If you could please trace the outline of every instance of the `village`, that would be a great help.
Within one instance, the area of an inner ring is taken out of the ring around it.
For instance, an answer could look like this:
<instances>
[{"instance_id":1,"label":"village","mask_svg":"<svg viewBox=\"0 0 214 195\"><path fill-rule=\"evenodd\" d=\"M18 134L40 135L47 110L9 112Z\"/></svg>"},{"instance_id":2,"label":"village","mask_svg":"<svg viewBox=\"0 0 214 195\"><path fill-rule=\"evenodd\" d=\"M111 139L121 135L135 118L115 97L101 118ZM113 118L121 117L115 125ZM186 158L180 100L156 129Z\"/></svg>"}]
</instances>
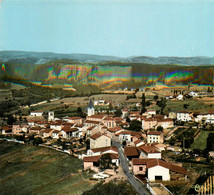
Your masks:
<instances>
[{"instance_id":1,"label":"village","mask_svg":"<svg viewBox=\"0 0 214 195\"><path fill-rule=\"evenodd\" d=\"M94 171L93 179L101 180L110 180L111 178L124 179L129 178L127 173L131 173L133 178L141 182L144 189L153 194L159 194L160 191L165 194L172 194L164 185L167 181L177 182L182 184L189 183L193 186L194 180L190 179L191 172L183 166L182 162L175 160L183 155L187 157L190 156L198 161L205 158L201 153L196 150L191 150L188 146L193 142L193 138L199 133L200 129L207 125L212 129L214 122L214 110L210 110L205 113L188 112L186 108L181 112L169 112L167 115L163 114L162 110L158 111L154 109L146 109L145 94L141 92L142 96L138 101L128 100L128 104L132 103L141 109L133 111L127 106L118 113L101 113L96 110L96 106L103 105L108 105L111 103L101 99L96 101L89 98L85 117L78 116L57 118L54 111L48 111L47 117L44 117L44 111L31 111L29 116L25 120L17 121L10 125L6 124L2 124L0 130L1 139L14 140L23 143L28 143L59 150L74 156L82 160L83 164L83 170L90 170ZM164 101L170 101L173 97L168 95L163 101L163 98L159 101L160 107L164 109ZM175 98L179 101L183 101L184 95L180 94ZM198 94L192 91L187 95L197 98ZM208 151L207 158L213 158L214 152ZM157 98L154 98L154 102L158 102Z\"/></svg>"}]
</instances>

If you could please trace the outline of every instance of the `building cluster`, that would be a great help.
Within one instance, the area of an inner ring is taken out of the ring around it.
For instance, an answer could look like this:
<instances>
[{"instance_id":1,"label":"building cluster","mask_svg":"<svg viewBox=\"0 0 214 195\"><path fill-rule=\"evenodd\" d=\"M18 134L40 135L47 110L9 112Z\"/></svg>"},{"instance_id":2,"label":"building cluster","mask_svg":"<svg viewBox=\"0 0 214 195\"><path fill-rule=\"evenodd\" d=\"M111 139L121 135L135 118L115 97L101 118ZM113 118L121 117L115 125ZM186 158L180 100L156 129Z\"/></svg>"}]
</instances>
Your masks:
<instances>
[{"instance_id":1,"label":"building cluster","mask_svg":"<svg viewBox=\"0 0 214 195\"><path fill-rule=\"evenodd\" d=\"M164 140L163 133L159 128L164 129L173 128L175 120L184 122L188 121L192 121L210 123L214 124L214 112L212 111L205 114L191 113L185 111L176 113L171 113L167 116L157 114L155 110L148 110L142 114L138 111L130 111L127 109L123 109L121 117L115 117L114 115L102 114L96 114L93 103L90 99L88 107L86 120L80 117L66 117L59 119L54 117L54 112L48 112L48 120L35 120L29 119L26 124L20 123L15 123L12 125L6 125L1 127L1 134L10 135L23 135L27 136L32 135L43 138L58 139L60 138L66 140L73 138L79 139L84 137L90 140L90 148L87 153L81 156L84 163L84 169L92 169L95 171L99 171L99 162L103 155L107 154L115 168L119 166L119 158L118 149L112 145L112 142L120 142L124 147L124 153L134 174L139 177L147 177L150 181L159 180L177 180L186 179L187 171L180 165L176 165L163 159L162 160L161 151L167 149L167 146L163 144ZM140 122L141 124L142 131L128 130L129 124L127 121L127 116L131 121L135 120ZM42 117L43 112L33 111L29 114L33 118L38 117ZM98 102L98 104L103 104L106 102Z\"/></svg>"}]
</instances>

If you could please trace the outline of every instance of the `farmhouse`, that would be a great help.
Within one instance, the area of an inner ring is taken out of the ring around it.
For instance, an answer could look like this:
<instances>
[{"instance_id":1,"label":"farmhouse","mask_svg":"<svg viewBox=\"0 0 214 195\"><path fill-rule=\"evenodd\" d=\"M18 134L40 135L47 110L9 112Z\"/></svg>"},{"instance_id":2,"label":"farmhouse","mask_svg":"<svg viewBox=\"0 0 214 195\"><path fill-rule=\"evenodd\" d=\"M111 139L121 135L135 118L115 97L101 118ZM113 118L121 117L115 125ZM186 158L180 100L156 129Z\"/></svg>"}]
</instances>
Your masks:
<instances>
[{"instance_id":1,"label":"farmhouse","mask_svg":"<svg viewBox=\"0 0 214 195\"><path fill-rule=\"evenodd\" d=\"M163 141L163 133L158 131L149 131L147 134L147 143L163 143L164 139Z\"/></svg>"},{"instance_id":2,"label":"farmhouse","mask_svg":"<svg viewBox=\"0 0 214 195\"><path fill-rule=\"evenodd\" d=\"M109 136L98 133L93 135L90 137L90 149L97 148L105 147L107 146L111 146L111 138Z\"/></svg>"}]
</instances>

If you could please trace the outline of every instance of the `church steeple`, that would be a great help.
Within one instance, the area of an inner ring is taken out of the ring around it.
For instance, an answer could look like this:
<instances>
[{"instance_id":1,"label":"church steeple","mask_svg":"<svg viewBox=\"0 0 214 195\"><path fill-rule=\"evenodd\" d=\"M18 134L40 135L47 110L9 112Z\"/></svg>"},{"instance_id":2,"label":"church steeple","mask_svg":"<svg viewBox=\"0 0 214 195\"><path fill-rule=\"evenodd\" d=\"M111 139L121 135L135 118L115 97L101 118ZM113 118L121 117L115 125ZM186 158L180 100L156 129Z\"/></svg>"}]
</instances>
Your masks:
<instances>
[{"instance_id":1,"label":"church steeple","mask_svg":"<svg viewBox=\"0 0 214 195\"><path fill-rule=\"evenodd\" d=\"M94 115L95 112L93 103L91 99L89 100L88 111L87 109L88 113L88 116Z\"/></svg>"}]
</instances>

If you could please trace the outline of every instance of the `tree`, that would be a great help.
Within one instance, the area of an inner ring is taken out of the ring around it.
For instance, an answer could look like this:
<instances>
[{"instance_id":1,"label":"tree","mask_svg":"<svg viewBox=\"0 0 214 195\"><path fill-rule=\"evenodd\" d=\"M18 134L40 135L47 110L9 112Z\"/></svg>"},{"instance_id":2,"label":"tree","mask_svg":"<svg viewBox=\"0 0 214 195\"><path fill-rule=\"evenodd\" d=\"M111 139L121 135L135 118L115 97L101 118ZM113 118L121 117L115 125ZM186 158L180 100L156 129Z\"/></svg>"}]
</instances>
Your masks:
<instances>
[{"instance_id":1,"label":"tree","mask_svg":"<svg viewBox=\"0 0 214 195\"><path fill-rule=\"evenodd\" d=\"M166 106L166 100L163 98L162 97L160 101L157 101L157 105L159 106L161 110L161 114L163 114L163 111Z\"/></svg>"},{"instance_id":2,"label":"tree","mask_svg":"<svg viewBox=\"0 0 214 195\"><path fill-rule=\"evenodd\" d=\"M156 131L163 132L163 127L162 126L158 126L157 129L158 130Z\"/></svg>"},{"instance_id":3,"label":"tree","mask_svg":"<svg viewBox=\"0 0 214 195\"><path fill-rule=\"evenodd\" d=\"M132 120L130 124L130 125L129 129L132 130L137 131L141 131L142 127L142 125L140 121L136 120Z\"/></svg>"},{"instance_id":4,"label":"tree","mask_svg":"<svg viewBox=\"0 0 214 195\"><path fill-rule=\"evenodd\" d=\"M154 98L155 101L157 101L159 97L157 96L159 95L155 95Z\"/></svg>"},{"instance_id":5,"label":"tree","mask_svg":"<svg viewBox=\"0 0 214 195\"><path fill-rule=\"evenodd\" d=\"M110 156L110 154L106 153L108 154L103 154L99 160L98 163L99 163L99 167L102 169L107 169L112 168L113 165L112 160Z\"/></svg>"},{"instance_id":6,"label":"tree","mask_svg":"<svg viewBox=\"0 0 214 195\"><path fill-rule=\"evenodd\" d=\"M189 104L184 104L183 107L186 111L187 110L189 106Z\"/></svg>"},{"instance_id":7,"label":"tree","mask_svg":"<svg viewBox=\"0 0 214 195\"><path fill-rule=\"evenodd\" d=\"M122 114L122 113L121 109L117 108L119 109L116 109L115 114L116 117L120 117Z\"/></svg>"},{"instance_id":8,"label":"tree","mask_svg":"<svg viewBox=\"0 0 214 195\"><path fill-rule=\"evenodd\" d=\"M126 118L126 123L127 121L130 125L131 121L130 119L128 115Z\"/></svg>"},{"instance_id":9,"label":"tree","mask_svg":"<svg viewBox=\"0 0 214 195\"><path fill-rule=\"evenodd\" d=\"M142 93L142 97L141 106L142 104L141 114L145 113L147 111L145 107L146 107L146 103L145 98L146 100L145 95L146 94Z\"/></svg>"},{"instance_id":10,"label":"tree","mask_svg":"<svg viewBox=\"0 0 214 195\"><path fill-rule=\"evenodd\" d=\"M38 145L43 143L43 141L41 137L37 137L33 139L33 145L39 146Z\"/></svg>"},{"instance_id":11,"label":"tree","mask_svg":"<svg viewBox=\"0 0 214 195\"><path fill-rule=\"evenodd\" d=\"M16 118L14 117L12 116L14 115L8 115L7 120L7 124L10 125L12 125L15 121L16 123Z\"/></svg>"},{"instance_id":12,"label":"tree","mask_svg":"<svg viewBox=\"0 0 214 195\"><path fill-rule=\"evenodd\" d=\"M82 114L82 110L81 107L79 107L77 108L77 112L80 116Z\"/></svg>"}]
</instances>

